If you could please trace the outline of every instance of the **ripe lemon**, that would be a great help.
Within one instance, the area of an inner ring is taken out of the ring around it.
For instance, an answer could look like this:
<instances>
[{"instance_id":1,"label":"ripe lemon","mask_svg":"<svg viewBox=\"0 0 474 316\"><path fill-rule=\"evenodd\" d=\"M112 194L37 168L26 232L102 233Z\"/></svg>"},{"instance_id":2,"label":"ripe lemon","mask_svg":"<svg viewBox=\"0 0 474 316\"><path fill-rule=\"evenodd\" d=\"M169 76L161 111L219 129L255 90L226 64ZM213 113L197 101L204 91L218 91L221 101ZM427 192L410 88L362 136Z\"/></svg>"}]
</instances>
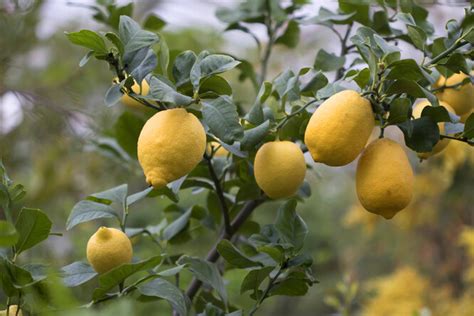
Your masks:
<instances>
[{"instance_id":1,"label":"ripe lemon","mask_svg":"<svg viewBox=\"0 0 474 316\"><path fill-rule=\"evenodd\" d=\"M87 244L87 259L97 273L104 273L125 263L131 262L133 253L131 241L124 232L114 228L100 227L95 234L92 235Z\"/></svg>"},{"instance_id":2,"label":"ripe lemon","mask_svg":"<svg viewBox=\"0 0 474 316\"><path fill-rule=\"evenodd\" d=\"M399 144L391 140L385 138L373 141L363 152L359 160L356 171L356 189L359 200L364 208L368 211L382 216L388 219L392 218L395 214L406 207L411 201L413 194L413 187L414 179L413 172L405 152Z\"/></svg>"},{"instance_id":3,"label":"ripe lemon","mask_svg":"<svg viewBox=\"0 0 474 316\"><path fill-rule=\"evenodd\" d=\"M445 89L438 94L438 98L443 101L449 104L454 109L456 114L461 116L471 111L474 106L474 86L470 83L469 83L455 89L453 88ZM446 79L445 77L441 76L436 84L439 87L444 85L449 86L457 84L461 82L469 76L463 73L457 73Z\"/></svg>"},{"instance_id":4,"label":"ripe lemon","mask_svg":"<svg viewBox=\"0 0 474 316\"><path fill-rule=\"evenodd\" d=\"M8 315L10 316L17 316L15 315L22 316L23 314L21 310L20 311L18 305L10 305L8 309ZM0 310L0 316L2 316L7 315L7 311L6 310L2 310L1 312Z\"/></svg>"},{"instance_id":5,"label":"ripe lemon","mask_svg":"<svg viewBox=\"0 0 474 316\"><path fill-rule=\"evenodd\" d=\"M149 85L145 79L143 79L141 86L135 81L134 80L134 84L131 89L136 94L145 96L148 95L149 91ZM123 103L128 106L134 108L139 108L143 107L143 104L137 101L128 95L124 94L121 99L122 103Z\"/></svg>"},{"instance_id":6,"label":"ripe lemon","mask_svg":"<svg viewBox=\"0 0 474 316\"><path fill-rule=\"evenodd\" d=\"M417 153L418 157L425 159L429 158L429 157L438 153L444 150L449 143L449 139L440 139L431 152L421 153ZM423 110L426 106L432 106L428 100L423 100L415 105L412 112L414 118L420 118ZM454 109L447 103L443 101L440 101L440 105L446 108L447 111L455 114ZM438 123L439 129L441 134L445 134L445 126L444 122Z\"/></svg>"},{"instance_id":7,"label":"ripe lemon","mask_svg":"<svg viewBox=\"0 0 474 316\"><path fill-rule=\"evenodd\" d=\"M371 105L369 101L361 96L354 90L347 90L337 93L321 104L311 117L305 132L304 141L308 148L314 160L331 166L342 166L351 162L358 156L365 146L374 127L374 119Z\"/></svg>"},{"instance_id":8,"label":"ripe lemon","mask_svg":"<svg viewBox=\"0 0 474 316\"><path fill-rule=\"evenodd\" d=\"M146 182L157 188L163 187L168 183L177 179L185 175L194 169L197 164L201 161L206 149L206 134L200 121L192 114L181 108L177 108L159 112L150 118L143 127L138 139L138 145L137 149L138 159L146 177Z\"/></svg>"},{"instance_id":9,"label":"ripe lemon","mask_svg":"<svg viewBox=\"0 0 474 316\"><path fill-rule=\"evenodd\" d=\"M219 148L215 151L214 156L215 157L226 157L229 153L220 143L213 141L209 143L208 148L208 152L211 153L212 148Z\"/></svg>"},{"instance_id":10,"label":"ripe lemon","mask_svg":"<svg viewBox=\"0 0 474 316\"><path fill-rule=\"evenodd\" d=\"M266 143L257 151L254 163L254 172L257 184L269 197L275 199L288 197L294 195L304 180L306 171L306 165L304 155L299 146L292 142L288 141L276 141Z\"/></svg>"}]
</instances>

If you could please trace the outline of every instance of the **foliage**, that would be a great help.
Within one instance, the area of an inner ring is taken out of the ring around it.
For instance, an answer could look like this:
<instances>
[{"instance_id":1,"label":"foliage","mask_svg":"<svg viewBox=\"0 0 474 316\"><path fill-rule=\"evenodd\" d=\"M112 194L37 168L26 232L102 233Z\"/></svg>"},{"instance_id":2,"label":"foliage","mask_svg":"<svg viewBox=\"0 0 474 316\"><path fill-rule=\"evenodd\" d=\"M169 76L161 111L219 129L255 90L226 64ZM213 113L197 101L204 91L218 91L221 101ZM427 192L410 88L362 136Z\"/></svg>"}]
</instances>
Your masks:
<instances>
[{"instance_id":1,"label":"foliage","mask_svg":"<svg viewBox=\"0 0 474 316\"><path fill-rule=\"evenodd\" d=\"M275 139L292 141L302 145L305 127L314 108L336 92L355 87L370 101L382 136L388 126L397 126L403 134L407 146L415 152L429 152L440 139L447 138L473 145L474 115L469 116L463 125L440 105L435 94L450 87L433 87L440 74L446 77L458 72L470 75L473 38L472 8L466 9L464 20L448 22L445 36L436 38L426 10L412 1L377 1L379 6L340 0L337 13L322 7L317 16L301 17L297 12L307 1L294 0L284 5L278 0L247 0L235 8L218 10L217 17L228 26L225 30L238 30L249 34L261 49L261 69L256 70L249 61L228 55L204 50L198 53L189 50L171 52L161 31L166 23L156 15L147 16L141 25L132 19L133 5L117 6L112 1L98 0L92 8L95 19L108 27L107 33L85 30L65 33L70 42L88 50L79 63L82 68L93 58L106 62L116 78L105 93L104 102L109 107L116 105L125 93L151 112L126 112L119 117L107 141L97 141L95 148L123 164L136 164L135 144L142 126L153 112L182 107L196 115L206 127L207 138L229 151L226 157L216 157L217 148L211 148L197 167L186 176L158 189L142 187L138 192L130 192L127 183L88 196L74 205L66 224L67 231L91 221L105 221L121 228L135 242L147 238L161 249L158 253L118 267L99 277L86 262L78 261L64 266L60 272L61 282L45 272L58 267L46 267L38 263L20 265L16 259L51 235L52 222L43 211L31 208L17 210L15 206L25 195L22 185L14 185L0 164L0 205L6 216L1 222L0 247L5 248L0 259L1 285L7 299L6 305L19 304L25 311L36 312L35 300L46 292L53 296L52 289L96 284L86 308L127 295L143 302L167 301L177 315L254 315L265 300L275 296L304 296L316 281L312 271L313 260L307 250L308 226L296 210L312 194L304 184L296 195L281 205L273 225L250 220L253 210L270 200L259 189L253 176L253 157L262 144ZM271 81L267 80L269 60L275 44L293 48L298 45L301 27L309 24L324 26L336 33L341 43L341 53L337 55L321 49L315 55L314 65L297 71L285 70ZM159 212L164 216L161 221L132 227L128 224L139 202L147 199L168 199L174 203ZM246 311L229 300L224 273L234 270L244 273L239 292L253 300L253 307ZM229 72L238 72L240 81L249 80L255 89L256 99L244 106L235 101L232 86L225 77ZM210 231L216 242L205 259L182 251L179 246L201 236L194 231ZM394 41L405 41L423 53L423 62L403 57ZM420 118L412 119L411 108L417 98L427 98L435 108L423 112ZM415 300L410 310L421 307L423 301L417 295L425 290L425 281L420 281L415 294L401 293ZM182 191L190 188L198 201L186 209L181 206ZM144 79L150 84L150 94L146 96L134 92L130 87ZM265 48L253 31L255 24L264 25L269 36ZM394 276L405 280L418 280L412 270L404 270ZM452 124L449 134L440 134L438 122ZM343 293L354 298L356 290L349 288ZM186 276L189 284L185 291L180 279ZM330 83L327 72L335 72L336 79ZM51 304L47 306L53 311L62 307ZM335 26L345 28L344 35L338 32ZM351 53L357 56L351 64L348 57Z\"/></svg>"}]
</instances>

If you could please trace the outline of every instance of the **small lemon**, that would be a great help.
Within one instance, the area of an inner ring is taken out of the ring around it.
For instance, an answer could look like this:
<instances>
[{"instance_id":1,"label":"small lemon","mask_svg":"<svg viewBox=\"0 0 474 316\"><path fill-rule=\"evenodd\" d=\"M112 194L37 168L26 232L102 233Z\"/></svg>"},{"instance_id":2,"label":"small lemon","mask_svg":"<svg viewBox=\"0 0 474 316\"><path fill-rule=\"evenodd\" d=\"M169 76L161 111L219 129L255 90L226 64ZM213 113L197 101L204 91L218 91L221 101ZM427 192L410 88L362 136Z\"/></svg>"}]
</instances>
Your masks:
<instances>
[{"instance_id":1,"label":"small lemon","mask_svg":"<svg viewBox=\"0 0 474 316\"><path fill-rule=\"evenodd\" d=\"M138 139L137 151L138 159L146 177L147 182L157 188L163 187L168 183L177 179L187 174L195 168L197 164L201 161L206 149L206 134L200 121L192 114L181 108L160 111L148 120L143 127Z\"/></svg>"},{"instance_id":2,"label":"small lemon","mask_svg":"<svg viewBox=\"0 0 474 316\"><path fill-rule=\"evenodd\" d=\"M368 211L382 216L388 219L392 218L395 214L406 207L411 201L413 194L414 175L408 159L404 150L399 144L389 139L384 138L373 141L362 153L357 166L356 173L356 189L359 200L364 208Z\"/></svg>"},{"instance_id":3,"label":"small lemon","mask_svg":"<svg viewBox=\"0 0 474 316\"><path fill-rule=\"evenodd\" d=\"M422 159L426 159L442 151L446 148L449 143L449 139L440 139L431 152L421 153L417 153L418 157ZM414 118L420 118L423 110L426 106L432 106L428 100L423 100L415 105L412 112ZM446 108L447 111L455 115L454 109L447 103L443 101L440 101L440 105ZM445 126L444 122L438 123L439 129L441 134L445 134Z\"/></svg>"},{"instance_id":4,"label":"small lemon","mask_svg":"<svg viewBox=\"0 0 474 316\"><path fill-rule=\"evenodd\" d=\"M214 149L217 148L219 148L215 151L214 156L215 157L226 157L229 153L220 143L213 141L208 144L208 152L210 153L213 147Z\"/></svg>"},{"instance_id":5,"label":"small lemon","mask_svg":"<svg viewBox=\"0 0 474 316\"><path fill-rule=\"evenodd\" d=\"M10 316L22 316L23 314L21 310L19 309L18 305L10 305L8 309L8 315ZM2 316L7 315L7 311L6 310L2 310L1 312L0 310L0 316Z\"/></svg>"},{"instance_id":6,"label":"small lemon","mask_svg":"<svg viewBox=\"0 0 474 316\"><path fill-rule=\"evenodd\" d=\"M148 95L149 91L149 85L145 79L143 79L141 86L135 81L134 80L134 85L131 87L132 91L136 94L145 96ZM126 94L124 94L121 99L122 103L123 103L128 106L134 108L140 108L144 106L143 104Z\"/></svg>"},{"instance_id":7,"label":"small lemon","mask_svg":"<svg viewBox=\"0 0 474 316\"><path fill-rule=\"evenodd\" d=\"M460 116L470 112L474 106L474 87L470 82L458 88L453 88L445 89L438 94L438 98L443 101L447 103L454 109L456 114ZM441 76L435 86L440 87L444 85L449 86L457 84L461 82L469 76L463 73L457 73L446 79L445 77Z\"/></svg>"},{"instance_id":8,"label":"small lemon","mask_svg":"<svg viewBox=\"0 0 474 316\"><path fill-rule=\"evenodd\" d=\"M304 140L314 160L331 166L342 166L351 162L358 156L365 146L369 138L374 127L374 118L371 105L369 101L361 96L354 90L345 90L335 94L321 104L312 116L305 131Z\"/></svg>"},{"instance_id":9,"label":"small lemon","mask_svg":"<svg viewBox=\"0 0 474 316\"><path fill-rule=\"evenodd\" d=\"M298 189L304 181L306 170L306 165L304 155L299 146L292 142L288 141L275 141L266 143L257 151L254 163L254 172L257 184L269 197L275 199L289 197L296 193Z\"/></svg>"},{"instance_id":10,"label":"small lemon","mask_svg":"<svg viewBox=\"0 0 474 316\"><path fill-rule=\"evenodd\" d=\"M97 273L104 273L123 264L131 262L133 253L132 244L126 234L119 230L114 228L100 227L95 234L92 235L87 244L87 259Z\"/></svg>"}]
</instances>

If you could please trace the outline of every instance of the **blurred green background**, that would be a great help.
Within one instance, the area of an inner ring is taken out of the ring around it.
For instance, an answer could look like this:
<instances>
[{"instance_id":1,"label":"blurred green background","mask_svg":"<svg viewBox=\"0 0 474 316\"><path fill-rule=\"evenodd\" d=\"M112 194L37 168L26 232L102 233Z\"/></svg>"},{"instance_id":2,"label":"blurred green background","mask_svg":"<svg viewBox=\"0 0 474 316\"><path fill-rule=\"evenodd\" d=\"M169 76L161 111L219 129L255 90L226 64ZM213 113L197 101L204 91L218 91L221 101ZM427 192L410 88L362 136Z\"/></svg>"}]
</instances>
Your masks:
<instances>
[{"instance_id":1,"label":"blurred green background","mask_svg":"<svg viewBox=\"0 0 474 316\"><path fill-rule=\"evenodd\" d=\"M474 311L474 193L474 150L466 145L452 143L444 153L427 162L419 163L414 154L409 153L417 175L415 201L392 221L385 221L366 212L357 204L354 187L355 164L340 168L329 168L317 163L307 176L312 188L312 196L297 208L310 228L309 247L313 256L315 277L320 281L302 298L270 298L258 315L340 315L400 315L412 315L414 310L427 315L473 315ZM101 223L84 224L65 232L65 222L73 205L89 194L107 189L122 183L128 183L130 192L142 190L146 185L137 162L118 159L100 145L111 141L115 121L123 111L130 111L120 104L110 108L104 106L103 97L114 76L104 64L93 60L83 69L77 65L85 51L69 44L62 31L74 31L81 28L104 29L92 20L91 13L87 8L69 5L64 0L24 1L1 0L0 5L0 154L12 180L25 185L28 193L23 205L43 209L54 222L53 231L65 235L50 238L42 245L22 255L19 262L40 262L49 264L56 269L85 257L85 246L88 239ZM162 32L171 50L183 50L225 52L250 61L258 68L257 50L246 34L235 32L223 33L223 28L213 16L218 5L234 6L238 1L150 1L136 2L135 19L140 20L152 10L169 22ZM279 47L273 53L270 64L270 78L284 69L311 65L319 47L332 47L331 36L322 27L310 26L303 29L299 46L294 51ZM163 210L172 202L165 198L146 200L133 207L129 219L130 226L157 224L163 216ZM441 32L447 19L462 16L463 6L430 5L431 20ZM172 248L168 252L204 255L211 246L215 236L207 235ZM237 81L238 72L234 71L228 76L234 90L234 97L247 107L256 94L250 82ZM247 307L251 300L238 294L243 271L234 270L225 275L232 301ZM124 301L110 312L131 310L136 315L157 311L156 303L140 303ZM256 210L253 219L263 224L273 222L275 215L275 204L270 203ZM160 251L148 240L135 240L136 257L144 258ZM196 196L186 191L180 194L180 205L206 203L205 196ZM72 290L75 298L83 304L88 301L93 284ZM327 1L313 1L305 11L313 15L322 4L334 8L338 3ZM388 136L404 142L397 130L390 130ZM158 303L158 310L168 311L167 304ZM147 116L144 111L134 111L132 115ZM5 301L0 293L0 306ZM75 1L86 5L91 1Z\"/></svg>"}]
</instances>

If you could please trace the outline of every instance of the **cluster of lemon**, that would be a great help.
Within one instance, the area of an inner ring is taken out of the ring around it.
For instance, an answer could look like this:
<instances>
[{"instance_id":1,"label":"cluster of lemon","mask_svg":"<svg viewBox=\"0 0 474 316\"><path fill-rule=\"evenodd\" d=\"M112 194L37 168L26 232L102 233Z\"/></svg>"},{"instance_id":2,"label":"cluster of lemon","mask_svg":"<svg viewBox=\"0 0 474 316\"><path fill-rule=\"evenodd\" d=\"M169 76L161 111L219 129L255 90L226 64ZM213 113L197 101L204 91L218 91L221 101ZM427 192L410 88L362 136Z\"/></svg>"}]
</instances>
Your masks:
<instances>
[{"instance_id":1,"label":"cluster of lemon","mask_svg":"<svg viewBox=\"0 0 474 316\"><path fill-rule=\"evenodd\" d=\"M343 166L353 161L361 154L356 171L356 186L359 199L365 209L388 219L407 206L412 199L414 178L412 169L403 147L394 141L384 138L375 140L365 147L375 126L371 103L354 90L345 90L334 95L320 105L311 118L305 132L304 141L314 160L330 166ZM138 159L146 177L146 181L155 188L160 188L192 171L201 161L207 146L206 133L198 118L181 107L158 112L145 123L139 136L137 147ZM257 184L267 196L275 199L293 196L304 181L306 170L306 164L303 152L297 144L289 141L273 141L266 143L257 150L254 163L254 173ZM88 259L97 272L102 273L125 262L130 262L132 255L130 242L124 233L116 229L100 228L90 239L87 250ZM472 110L473 85L465 85L460 90L446 89L442 92L440 98L447 109L461 116ZM141 86L136 84L132 89L135 93L148 94L149 87L145 80ZM466 75L454 75L442 84L451 85L464 79ZM424 154L425 157L440 151L447 145L444 140L437 144L433 152ZM414 116L420 115L422 109L429 103L419 103L414 110ZM112 261L113 254L103 250L110 249L125 249ZM124 95L123 102L131 106L136 105L128 95ZM106 243L114 243L113 247L109 247Z\"/></svg>"}]
</instances>

